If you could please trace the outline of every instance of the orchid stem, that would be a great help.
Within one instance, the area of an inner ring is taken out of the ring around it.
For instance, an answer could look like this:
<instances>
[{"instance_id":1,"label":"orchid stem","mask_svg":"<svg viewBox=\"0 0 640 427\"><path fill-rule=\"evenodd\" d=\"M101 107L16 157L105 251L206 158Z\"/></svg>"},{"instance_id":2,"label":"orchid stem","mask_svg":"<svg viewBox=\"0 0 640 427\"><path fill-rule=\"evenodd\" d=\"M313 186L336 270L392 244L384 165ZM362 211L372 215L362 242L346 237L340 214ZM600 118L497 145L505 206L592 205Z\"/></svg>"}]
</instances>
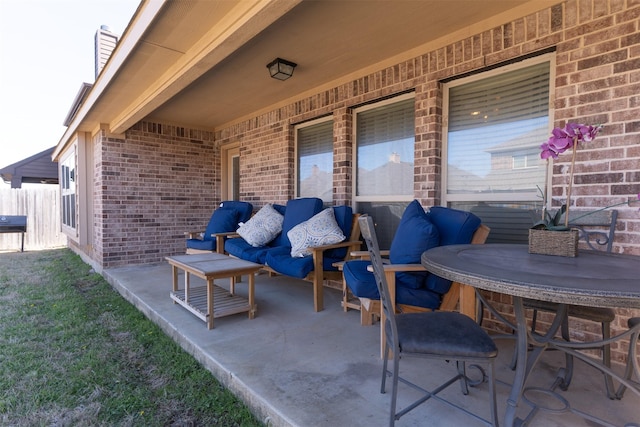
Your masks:
<instances>
[{"instance_id":1,"label":"orchid stem","mask_svg":"<svg viewBox=\"0 0 640 427\"><path fill-rule=\"evenodd\" d=\"M574 137L572 151L572 156L570 173L570 177L567 190L566 210L565 215L565 227L568 227L569 221L569 214L571 199L571 195L573 179L574 170L575 162L577 147L577 142L578 144L577 138Z\"/></svg>"},{"instance_id":2,"label":"orchid stem","mask_svg":"<svg viewBox=\"0 0 640 427\"><path fill-rule=\"evenodd\" d=\"M546 217L547 204L548 200L548 191L549 169L549 158L546 159L545 171L545 175L544 188L543 197L542 216L541 220L544 221Z\"/></svg>"}]
</instances>

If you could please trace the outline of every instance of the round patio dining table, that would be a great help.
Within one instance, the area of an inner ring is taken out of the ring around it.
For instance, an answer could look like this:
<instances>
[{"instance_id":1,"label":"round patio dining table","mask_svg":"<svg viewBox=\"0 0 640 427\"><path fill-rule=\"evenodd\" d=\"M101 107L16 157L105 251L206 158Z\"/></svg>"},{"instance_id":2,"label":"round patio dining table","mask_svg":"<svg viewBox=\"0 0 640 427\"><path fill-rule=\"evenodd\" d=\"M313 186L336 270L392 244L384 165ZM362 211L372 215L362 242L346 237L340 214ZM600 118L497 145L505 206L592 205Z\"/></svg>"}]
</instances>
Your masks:
<instances>
[{"instance_id":1,"label":"round patio dining table","mask_svg":"<svg viewBox=\"0 0 640 427\"><path fill-rule=\"evenodd\" d=\"M622 377L594 359L575 350L586 348L580 343L571 343L555 339L555 334L566 312L566 303L598 307L615 307L640 308L640 257L592 251L581 251L575 258L534 254L528 254L528 245L498 244L437 246L423 253L421 259L423 266L436 275L479 289L512 295L516 320L517 342L516 346L517 358L516 371L505 415L505 426L518 425L523 421L516 417L517 408L523 397L527 378L543 351L549 347L564 351L577 357L613 377L640 396L640 385ZM544 336L531 333L528 329L522 301L523 297L558 303L559 307L550 331ZM633 331L627 331L609 340L628 339ZM533 355L529 355L529 345L534 347ZM635 351L629 355L636 358Z\"/></svg>"}]
</instances>

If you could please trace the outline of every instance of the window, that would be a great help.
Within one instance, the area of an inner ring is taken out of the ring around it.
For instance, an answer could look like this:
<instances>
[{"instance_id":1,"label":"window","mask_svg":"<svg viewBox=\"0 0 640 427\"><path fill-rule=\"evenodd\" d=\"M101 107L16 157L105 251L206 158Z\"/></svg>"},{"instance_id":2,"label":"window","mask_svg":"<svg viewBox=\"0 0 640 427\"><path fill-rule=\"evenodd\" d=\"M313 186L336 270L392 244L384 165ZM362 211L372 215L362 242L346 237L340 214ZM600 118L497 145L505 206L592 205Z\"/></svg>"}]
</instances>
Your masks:
<instances>
[{"instance_id":1,"label":"window","mask_svg":"<svg viewBox=\"0 0 640 427\"><path fill-rule=\"evenodd\" d=\"M447 205L475 212L493 229L488 241L497 241L494 237L504 234L500 241L506 241L508 235L514 235L517 241L526 241L525 234L535 210L541 208L542 202L541 192L545 187L547 165L540 157L540 145L548 139L550 128L549 116L551 69L552 55L546 55L511 66L447 83L444 87L445 139L443 182L445 190L443 196ZM512 227L504 225L517 216L522 219Z\"/></svg>"},{"instance_id":2,"label":"window","mask_svg":"<svg viewBox=\"0 0 640 427\"><path fill-rule=\"evenodd\" d=\"M72 150L61 163L61 179L62 215L62 220L63 226L69 227L75 229L76 227L76 192L75 159L75 150Z\"/></svg>"},{"instance_id":3,"label":"window","mask_svg":"<svg viewBox=\"0 0 640 427\"><path fill-rule=\"evenodd\" d=\"M297 193L297 197L318 197L326 204L330 204L333 200L333 123L330 117L296 127Z\"/></svg>"},{"instance_id":4,"label":"window","mask_svg":"<svg viewBox=\"0 0 640 427\"><path fill-rule=\"evenodd\" d=\"M512 158L512 168L514 169L532 167L538 167L538 161L539 153L534 154L514 154Z\"/></svg>"},{"instance_id":5,"label":"window","mask_svg":"<svg viewBox=\"0 0 640 427\"><path fill-rule=\"evenodd\" d=\"M381 248L389 248L403 212L414 197L415 104L413 93L363 107L355 110L355 157L356 170L354 184L354 191L357 211L371 215L376 223Z\"/></svg>"}]
</instances>

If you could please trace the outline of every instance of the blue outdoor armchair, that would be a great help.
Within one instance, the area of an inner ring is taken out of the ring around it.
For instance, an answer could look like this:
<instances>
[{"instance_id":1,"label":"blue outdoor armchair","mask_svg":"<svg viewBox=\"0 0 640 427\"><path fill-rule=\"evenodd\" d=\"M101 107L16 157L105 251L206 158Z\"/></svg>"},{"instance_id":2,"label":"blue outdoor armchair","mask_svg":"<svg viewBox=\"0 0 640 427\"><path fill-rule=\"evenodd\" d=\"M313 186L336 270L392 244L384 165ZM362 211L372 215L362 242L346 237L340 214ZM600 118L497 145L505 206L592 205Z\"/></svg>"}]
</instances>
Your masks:
<instances>
[{"instance_id":1,"label":"blue outdoor armchair","mask_svg":"<svg viewBox=\"0 0 640 427\"><path fill-rule=\"evenodd\" d=\"M480 218L469 212L443 207L433 206L427 213L416 199L406 209L402 217L388 253L389 261L388 269L390 283L395 292L396 307L404 312L441 309L446 300L446 310L454 309L458 299L449 301L453 296L448 293L452 285L450 281L431 274L421 266L420 259L423 252L435 246L455 244L484 243L489 231L488 227L481 225ZM345 284L343 305L353 307L347 300L347 291L351 293L360 300L361 320L363 325L371 324L371 316L379 314L379 295L373 274L367 269L371 262L365 259L346 261L342 266Z\"/></svg>"},{"instance_id":2,"label":"blue outdoor armchair","mask_svg":"<svg viewBox=\"0 0 640 427\"><path fill-rule=\"evenodd\" d=\"M214 211L206 228L204 231L186 232L186 253L188 254L219 251L224 248L218 248L215 235L221 233L235 232L240 222L246 222L252 216L253 207L251 203L238 201L223 201L218 209Z\"/></svg>"}]
</instances>

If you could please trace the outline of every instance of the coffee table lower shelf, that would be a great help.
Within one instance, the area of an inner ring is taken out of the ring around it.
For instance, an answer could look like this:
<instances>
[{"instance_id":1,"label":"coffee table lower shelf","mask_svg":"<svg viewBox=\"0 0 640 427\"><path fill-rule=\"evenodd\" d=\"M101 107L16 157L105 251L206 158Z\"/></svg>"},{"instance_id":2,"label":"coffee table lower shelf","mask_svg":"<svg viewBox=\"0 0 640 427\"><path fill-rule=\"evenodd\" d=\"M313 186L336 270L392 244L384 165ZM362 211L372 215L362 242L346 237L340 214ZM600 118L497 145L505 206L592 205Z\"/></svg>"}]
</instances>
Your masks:
<instances>
[{"instance_id":1,"label":"coffee table lower shelf","mask_svg":"<svg viewBox=\"0 0 640 427\"><path fill-rule=\"evenodd\" d=\"M242 297L235 295L231 295L227 290L215 285L214 284L213 289L214 294L213 299L213 317L217 318L245 312L249 312L249 317L253 319L255 311L255 307L251 307L248 300ZM203 321L208 322L207 286L195 287L189 289L188 301L185 300L185 291L181 290L169 292L172 300L181 305Z\"/></svg>"}]
</instances>

